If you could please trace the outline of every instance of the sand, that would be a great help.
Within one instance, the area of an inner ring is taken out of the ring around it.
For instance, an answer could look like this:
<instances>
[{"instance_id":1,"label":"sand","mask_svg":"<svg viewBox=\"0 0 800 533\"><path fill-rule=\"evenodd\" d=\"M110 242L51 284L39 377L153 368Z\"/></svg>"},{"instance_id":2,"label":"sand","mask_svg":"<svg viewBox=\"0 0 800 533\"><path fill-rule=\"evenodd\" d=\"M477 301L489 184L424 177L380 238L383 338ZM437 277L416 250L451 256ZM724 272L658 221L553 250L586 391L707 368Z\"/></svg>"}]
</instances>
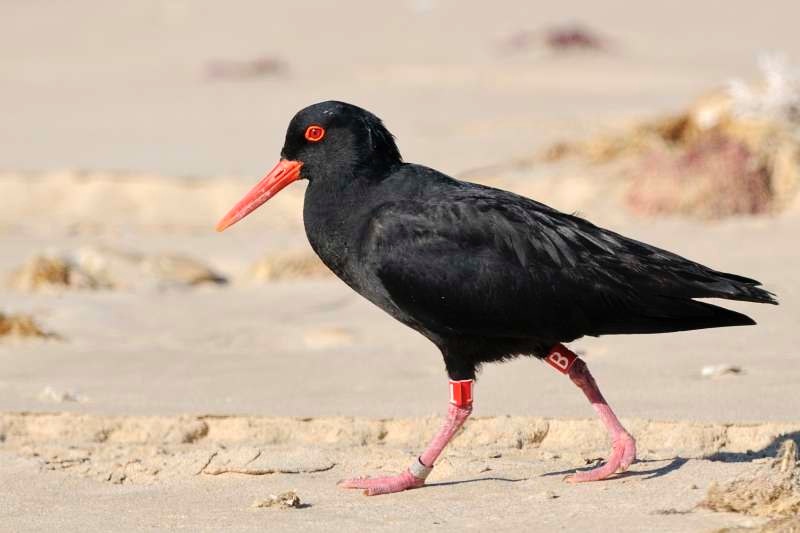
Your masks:
<instances>
[{"instance_id":1,"label":"sand","mask_svg":"<svg viewBox=\"0 0 800 533\"><path fill-rule=\"evenodd\" d=\"M7 512L45 529L109 528L109 516L114 516L111 529L168 528L252 530L261 528L323 530L334 524L345 529L393 530L400 526L419 532L437 527L550 529L566 523L580 530L596 528L597 513L604 508L622 531L640 531L646 522L648 530L665 531L760 524L767 520L696 508L709 486L738 474L753 474L773 459L763 457L779 433L800 431L800 424L733 425L628 421L639 438L642 459L629 473L610 482L574 487L562 482L563 475L603 454L603 430L595 421L522 417L495 417L472 419L430 478L429 487L393 496L366 499L358 492L335 488L336 481L354 472L392 472L404 467L422 441L419 430L432 431L438 421L434 418L378 420L358 418L284 419L257 417L121 417L17 414L0 417L0 432L5 438L5 451L0 454L0 466L6 476ZM300 502L286 509L263 504L272 496L294 490ZM759 450L747 449L758 442Z\"/></svg>"},{"instance_id":2,"label":"sand","mask_svg":"<svg viewBox=\"0 0 800 533\"><path fill-rule=\"evenodd\" d=\"M400 526L422 532L438 526L517 528L547 530L565 523L582 530L596 527L597 513L604 508L622 531L640 531L646 522L648 530L668 531L727 526L749 526L767 522L764 518L712 512L697 506L707 489L736 475L756 475L772 460L780 434L800 432L800 424L742 424L656 423L646 420L627 420L639 440L640 460L628 473L609 482L573 487L561 480L578 465L592 464L602 453L603 430L595 420L521 417L487 417L472 419L435 470L426 488L397 495L367 499L358 492L338 489L335 481L354 472L395 471L404 467L424 440L420 433L434 430L436 418L380 420L357 418L296 419L229 416L191 417L119 417L59 414L20 414L0 416L0 434L6 439L0 462L10 486L7 508L18 520L56 496L57 510L34 519L43 528L106 528L107 513L115 513L115 529L187 527L200 530L273 528L325 530L333 524L348 529L393 530ZM283 496L289 503L275 504L279 494L288 490L296 494ZM65 492L74 495L64 502Z\"/></svg>"},{"instance_id":3,"label":"sand","mask_svg":"<svg viewBox=\"0 0 800 533\"><path fill-rule=\"evenodd\" d=\"M779 49L800 65L794 22L800 12L792 2L732 9L708 2L681 7L579 2L532 6L520 0L491 5L427 0L382 5L366 2L304 4L242 3L236 9L176 0L107 6L95 1L61 4L8 3L2 17L13 22L0 33L4 124L0 136L0 314L35 325L46 337L0 336L0 530L163 530L433 530L707 531L726 528L758 528L773 518L700 507L710 490L763 475L786 436L798 440L800 425L798 338L800 322L800 197L790 199L766 214L715 219L635 215L624 202L629 180L616 160L600 164L572 159L544 162L537 156L555 142L585 139L683 109L732 78L755 78L759 52ZM523 194L723 270L755 277L780 296L781 307L725 303L755 318L759 326L668 335L585 339L572 344L593 370L607 397L639 442L640 458L630 473L606 482L571 487L561 478L607 454L608 441L585 400L569 381L534 359L485 367L476 386L475 416L447 451L424 489L373 498L336 488L336 481L352 475L394 472L403 468L436 429L447 398L442 358L425 339L392 320L320 269L305 240L302 224L303 183L293 185L252 216L220 236L213 223L275 162L288 118L301 106L326 98L345 99L372 109L386 120L407 159ZM543 28L577 19L608 41L606 51L556 52L537 38ZM742 371L703 376L703 368L721 365Z\"/></svg>"}]
</instances>

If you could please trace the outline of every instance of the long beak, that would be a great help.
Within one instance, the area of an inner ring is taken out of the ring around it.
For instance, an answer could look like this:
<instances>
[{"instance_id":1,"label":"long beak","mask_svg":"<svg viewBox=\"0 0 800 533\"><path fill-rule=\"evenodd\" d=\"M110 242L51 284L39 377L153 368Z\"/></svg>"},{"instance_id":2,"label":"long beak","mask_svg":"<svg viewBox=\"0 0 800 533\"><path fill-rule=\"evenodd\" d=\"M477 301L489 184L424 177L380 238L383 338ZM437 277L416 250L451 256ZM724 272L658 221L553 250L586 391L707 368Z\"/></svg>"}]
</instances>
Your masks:
<instances>
[{"instance_id":1,"label":"long beak","mask_svg":"<svg viewBox=\"0 0 800 533\"><path fill-rule=\"evenodd\" d=\"M216 225L216 230L220 232L244 218L276 194L285 187L299 178L302 162L281 159L271 171L236 204Z\"/></svg>"}]
</instances>

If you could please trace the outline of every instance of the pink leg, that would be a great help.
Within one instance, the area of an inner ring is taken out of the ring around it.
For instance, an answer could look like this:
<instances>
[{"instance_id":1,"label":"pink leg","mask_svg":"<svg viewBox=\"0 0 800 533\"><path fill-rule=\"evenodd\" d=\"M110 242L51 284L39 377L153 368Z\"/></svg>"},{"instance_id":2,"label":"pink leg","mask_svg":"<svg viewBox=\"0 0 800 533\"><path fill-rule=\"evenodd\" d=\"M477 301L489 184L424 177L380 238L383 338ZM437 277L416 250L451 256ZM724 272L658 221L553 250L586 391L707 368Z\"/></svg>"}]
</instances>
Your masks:
<instances>
[{"instance_id":1,"label":"pink leg","mask_svg":"<svg viewBox=\"0 0 800 533\"><path fill-rule=\"evenodd\" d=\"M583 391L609 432L613 443L612 452L604 464L591 470L578 472L566 479L572 483L601 480L607 478L619 471L624 471L635 461L636 451L635 439L627 432L605 400L585 363L581 359L576 359L569 370L568 374L571 380Z\"/></svg>"},{"instance_id":2,"label":"pink leg","mask_svg":"<svg viewBox=\"0 0 800 533\"><path fill-rule=\"evenodd\" d=\"M447 417L441 429L418 459L403 473L396 475L371 478L367 477L352 478L339 483L340 487L365 489L364 493L368 496L392 493L420 487L423 485L435 462L451 439L462 426L472 411L471 385L472 379L458 382L451 382L451 388L455 386L464 391L468 391L463 399L457 394L448 409Z\"/></svg>"}]
</instances>

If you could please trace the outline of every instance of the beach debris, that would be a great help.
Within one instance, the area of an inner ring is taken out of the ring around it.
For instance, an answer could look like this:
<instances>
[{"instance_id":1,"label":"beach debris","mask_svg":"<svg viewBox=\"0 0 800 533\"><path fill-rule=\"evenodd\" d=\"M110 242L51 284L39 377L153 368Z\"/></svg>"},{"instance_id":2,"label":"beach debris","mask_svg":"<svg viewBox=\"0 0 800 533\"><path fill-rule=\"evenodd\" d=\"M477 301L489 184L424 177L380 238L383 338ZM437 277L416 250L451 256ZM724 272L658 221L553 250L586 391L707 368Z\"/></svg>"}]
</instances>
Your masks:
<instances>
[{"instance_id":1,"label":"beach debris","mask_svg":"<svg viewBox=\"0 0 800 533\"><path fill-rule=\"evenodd\" d=\"M181 420L180 423L170 429L164 437L164 440L176 440L182 444L192 444L206 437L209 431L209 426L204 420L189 417Z\"/></svg>"},{"instance_id":2,"label":"beach debris","mask_svg":"<svg viewBox=\"0 0 800 533\"><path fill-rule=\"evenodd\" d=\"M742 374L743 370L740 366L727 364L717 364L715 365L706 365L701 368L701 376L705 378L717 378L725 376Z\"/></svg>"},{"instance_id":3,"label":"beach debris","mask_svg":"<svg viewBox=\"0 0 800 533\"><path fill-rule=\"evenodd\" d=\"M595 31L582 24L572 22L550 26L540 29L531 30L525 29L514 32L501 43L501 50L512 53L525 51L532 48L545 48L553 52L590 51L600 51L608 49L608 40Z\"/></svg>"},{"instance_id":4,"label":"beach debris","mask_svg":"<svg viewBox=\"0 0 800 533\"><path fill-rule=\"evenodd\" d=\"M674 508L665 508L663 509L658 509L652 512L651 514L664 516L690 514L693 511L690 509L683 510Z\"/></svg>"},{"instance_id":5,"label":"beach debris","mask_svg":"<svg viewBox=\"0 0 800 533\"><path fill-rule=\"evenodd\" d=\"M31 316L22 314L5 314L0 311L0 337L9 337L24 338L28 337L41 338L56 338L57 335L43 330Z\"/></svg>"},{"instance_id":6,"label":"beach debris","mask_svg":"<svg viewBox=\"0 0 800 533\"><path fill-rule=\"evenodd\" d=\"M34 256L11 274L9 286L20 290L31 291L46 289L117 289L162 288L177 286L193 286L206 283L221 284L226 282L225 278L196 259L177 254L158 254L148 255L122 251L107 247L85 246L71 252L59 254L50 253Z\"/></svg>"},{"instance_id":7,"label":"beach debris","mask_svg":"<svg viewBox=\"0 0 800 533\"><path fill-rule=\"evenodd\" d=\"M60 390L48 385L38 394L38 399L43 402L54 403L77 402L84 403L89 400L85 396L80 394L75 391L67 390Z\"/></svg>"},{"instance_id":8,"label":"beach debris","mask_svg":"<svg viewBox=\"0 0 800 533\"><path fill-rule=\"evenodd\" d=\"M243 60L213 60L208 62L205 67L205 74L207 79L216 80L242 80L253 79L276 76L284 74L288 71L288 66L284 61L276 57L265 55Z\"/></svg>"},{"instance_id":9,"label":"beach debris","mask_svg":"<svg viewBox=\"0 0 800 533\"><path fill-rule=\"evenodd\" d=\"M754 475L738 478L723 484L714 483L709 487L706 497L699 505L715 511L734 512L757 516L777 517L797 517L800 513L800 463L798 459L798 448L796 440L787 439L781 444L776 457L770 464L761 467Z\"/></svg>"},{"instance_id":10,"label":"beach debris","mask_svg":"<svg viewBox=\"0 0 800 533\"><path fill-rule=\"evenodd\" d=\"M73 261L80 271L84 272L101 286L113 288L135 288L145 286L165 287L170 286L192 286L206 283L221 284L226 282L225 278L201 262L193 258L178 254L159 254L147 255L122 251L106 247L84 247L77 250L72 256Z\"/></svg>"},{"instance_id":11,"label":"beach debris","mask_svg":"<svg viewBox=\"0 0 800 533\"><path fill-rule=\"evenodd\" d=\"M20 273L21 277L20 282L22 284L28 283L32 288L42 284L63 285L68 285L70 282L70 270L68 264L64 261L58 258L52 258L41 256L35 256L24 266Z\"/></svg>"},{"instance_id":12,"label":"beach debris","mask_svg":"<svg viewBox=\"0 0 800 533\"><path fill-rule=\"evenodd\" d=\"M257 508L277 508L281 509L300 508L304 507L300 499L295 490L291 490L277 495L270 495L268 498L255 500L250 507Z\"/></svg>"},{"instance_id":13,"label":"beach debris","mask_svg":"<svg viewBox=\"0 0 800 533\"><path fill-rule=\"evenodd\" d=\"M27 260L23 265L11 274L9 285L14 288L27 291L33 291L48 288L99 288L94 279L79 270L69 261L61 257L49 255L36 255Z\"/></svg>"},{"instance_id":14,"label":"beach debris","mask_svg":"<svg viewBox=\"0 0 800 533\"><path fill-rule=\"evenodd\" d=\"M302 251L291 251L270 254L253 264L250 270L250 278L256 281L267 282L281 280L289 280L309 278L322 278L330 276L331 272L314 253Z\"/></svg>"},{"instance_id":15,"label":"beach debris","mask_svg":"<svg viewBox=\"0 0 800 533\"><path fill-rule=\"evenodd\" d=\"M682 112L634 123L623 132L599 135L584 141L555 143L540 154L544 161L556 161L568 157L578 157L592 164L601 164L618 160L623 162L622 174L627 177L628 185L625 202L629 209L642 215L679 214L708 219L744 214L754 214L778 211L788 205L800 189L800 76L794 74L784 62L765 59L760 62L764 80L760 83L731 82L726 88L712 92L700 98Z\"/></svg>"},{"instance_id":16,"label":"beach debris","mask_svg":"<svg viewBox=\"0 0 800 533\"><path fill-rule=\"evenodd\" d=\"M203 284L223 284L227 282L225 278L198 260L183 255L163 254L142 257L140 267L143 272L164 284L193 286Z\"/></svg>"},{"instance_id":17,"label":"beach debris","mask_svg":"<svg viewBox=\"0 0 800 533\"><path fill-rule=\"evenodd\" d=\"M545 29L544 41L548 48L555 51L590 50L602 50L606 48L607 44L606 40L597 33L589 28L580 24L574 23L559 25L551 27Z\"/></svg>"},{"instance_id":18,"label":"beach debris","mask_svg":"<svg viewBox=\"0 0 800 533\"><path fill-rule=\"evenodd\" d=\"M688 145L685 150L675 151L656 149L642 156L638 168L633 171L625 199L628 207L637 214L651 215L680 213L708 219L744 214L756 214L769 212L772 199L769 174L763 166L756 164L756 156L745 143L722 135L710 135Z\"/></svg>"}]
</instances>

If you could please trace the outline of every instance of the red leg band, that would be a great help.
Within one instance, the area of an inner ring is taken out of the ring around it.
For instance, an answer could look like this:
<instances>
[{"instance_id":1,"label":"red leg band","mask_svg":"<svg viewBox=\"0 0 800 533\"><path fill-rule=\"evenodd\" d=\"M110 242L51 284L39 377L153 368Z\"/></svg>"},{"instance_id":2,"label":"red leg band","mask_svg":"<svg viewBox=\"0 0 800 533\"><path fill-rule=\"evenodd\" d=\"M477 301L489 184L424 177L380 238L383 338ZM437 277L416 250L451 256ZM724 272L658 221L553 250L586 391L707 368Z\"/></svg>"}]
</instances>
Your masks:
<instances>
[{"instance_id":1,"label":"red leg band","mask_svg":"<svg viewBox=\"0 0 800 533\"><path fill-rule=\"evenodd\" d=\"M458 407L471 407L473 398L472 395L472 390L473 380L461 380L457 381L449 380L450 388L450 403Z\"/></svg>"},{"instance_id":2,"label":"red leg band","mask_svg":"<svg viewBox=\"0 0 800 533\"><path fill-rule=\"evenodd\" d=\"M545 359L548 364L558 371L564 374L568 374L573 365L578 358L579 357L562 344L558 344L551 348Z\"/></svg>"}]
</instances>

